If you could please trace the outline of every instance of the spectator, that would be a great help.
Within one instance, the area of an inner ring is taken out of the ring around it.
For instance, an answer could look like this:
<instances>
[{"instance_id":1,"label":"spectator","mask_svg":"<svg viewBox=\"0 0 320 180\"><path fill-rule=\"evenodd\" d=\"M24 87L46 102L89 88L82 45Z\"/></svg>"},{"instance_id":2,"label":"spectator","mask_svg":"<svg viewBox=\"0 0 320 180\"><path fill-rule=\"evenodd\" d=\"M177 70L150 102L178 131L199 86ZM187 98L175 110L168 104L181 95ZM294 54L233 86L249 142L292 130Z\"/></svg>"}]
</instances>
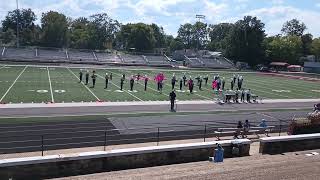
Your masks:
<instances>
[{"instance_id":1,"label":"spectator","mask_svg":"<svg viewBox=\"0 0 320 180\"><path fill-rule=\"evenodd\" d=\"M263 128L267 128L267 124L265 119L261 119L263 120L261 122L258 126Z\"/></svg>"},{"instance_id":2,"label":"spectator","mask_svg":"<svg viewBox=\"0 0 320 180\"><path fill-rule=\"evenodd\" d=\"M243 136L241 137L246 138L248 133L250 129L250 124L248 120L245 120L245 122L243 126Z\"/></svg>"},{"instance_id":3,"label":"spectator","mask_svg":"<svg viewBox=\"0 0 320 180\"><path fill-rule=\"evenodd\" d=\"M234 136L235 139L238 139L239 134L240 135L243 128L242 122L240 121L238 121L237 129Z\"/></svg>"}]
</instances>

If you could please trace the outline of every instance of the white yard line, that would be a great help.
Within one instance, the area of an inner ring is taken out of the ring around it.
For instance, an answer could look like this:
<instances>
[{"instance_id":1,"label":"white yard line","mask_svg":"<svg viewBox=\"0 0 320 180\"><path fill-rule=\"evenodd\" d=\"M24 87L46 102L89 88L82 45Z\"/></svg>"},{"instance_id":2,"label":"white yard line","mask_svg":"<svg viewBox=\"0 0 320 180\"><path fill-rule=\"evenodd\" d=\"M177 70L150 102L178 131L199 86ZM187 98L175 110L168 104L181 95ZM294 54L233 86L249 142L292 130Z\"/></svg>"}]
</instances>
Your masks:
<instances>
[{"instance_id":1,"label":"white yard line","mask_svg":"<svg viewBox=\"0 0 320 180\"><path fill-rule=\"evenodd\" d=\"M95 97L98 101L102 101L87 87L82 81L81 84ZM74 71L73 73L67 66L67 68L69 71L71 73L80 81L79 77L75 74L74 75Z\"/></svg>"},{"instance_id":2,"label":"white yard line","mask_svg":"<svg viewBox=\"0 0 320 180\"><path fill-rule=\"evenodd\" d=\"M132 96L140 101L144 101L138 97L127 91L123 91L125 92ZM109 82L115 86L120 89L120 86L119 86L115 84L111 81ZM100 75L98 74L96 75L102 79L106 79L104 78Z\"/></svg>"},{"instance_id":3,"label":"white yard line","mask_svg":"<svg viewBox=\"0 0 320 180\"><path fill-rule=\"evenodd\" d=\"M54 102L54 100L53 93L51 80L49 68L47 67L48 76L50 88L51 96L51 102L55 103Z\"/></svg>"},{"instance_id":4,"label":"white yard line","mask_svg":"<svg viewBox=\"0 0 320 180\"><path fill-rule=\"evenodd\" d=\"M11 89L17 81L27 68L29 66L25 66L25 67L20 73L11 85L5 93L0 100L0 103L2 101Z\"/></svg>"},{"instance_id":5,"label":"white yard line","mask_svg":"<svg viewBox=\"0 0 320 180\"><path fill-rule=\"evenodd\" d=\"M6 65L5 65L1 67L0 68L1 69L2 69L6 67Z\"/></svg>"}]
</instances>

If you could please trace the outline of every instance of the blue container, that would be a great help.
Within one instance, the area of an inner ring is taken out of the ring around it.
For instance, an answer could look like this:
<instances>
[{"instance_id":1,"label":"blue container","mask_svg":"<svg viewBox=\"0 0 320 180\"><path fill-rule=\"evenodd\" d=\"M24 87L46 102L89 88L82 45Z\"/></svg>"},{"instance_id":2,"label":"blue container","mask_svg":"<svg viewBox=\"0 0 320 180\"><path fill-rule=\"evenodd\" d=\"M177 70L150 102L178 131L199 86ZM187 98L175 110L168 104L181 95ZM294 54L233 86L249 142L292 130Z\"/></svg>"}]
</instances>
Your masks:
<instances>
[{"instance_id":1,"label":"blue container","mask_svg":"<svg viewBox=\"0 0 320 180\"><path fill-rule=\"evenodd\" d=\"M219 147L215 149L214 160L215 163L223 162L224 156L224 149Z\"/></svg>"}]
</instances>

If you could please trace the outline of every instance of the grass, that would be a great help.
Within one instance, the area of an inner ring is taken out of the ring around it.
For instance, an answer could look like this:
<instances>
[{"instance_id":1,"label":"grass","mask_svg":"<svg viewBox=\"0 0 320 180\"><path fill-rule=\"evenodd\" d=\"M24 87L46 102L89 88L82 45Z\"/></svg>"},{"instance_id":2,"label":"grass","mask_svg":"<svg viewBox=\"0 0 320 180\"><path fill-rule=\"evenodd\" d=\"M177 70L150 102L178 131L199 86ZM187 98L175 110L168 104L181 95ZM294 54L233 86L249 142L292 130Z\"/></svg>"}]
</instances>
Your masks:
<instances>
[{"instance_id":1,"label":"grass","mask_svg":"<svg viewBox=\"0 0 320 180\"><path fill-rule=\"evenodd\" d=\"M195 94L190 94L184 86L185 92L177 92L177 99L181 101L186 100L208 100L218 97L211 89L211 82L214 74L218 74L226 79L226 88L230 88L230 79L234 73L222 71L217 72L181 70L177 71L171 70L163 71L167 79L164 86L162 95L156 89L156 83L153 81L149 81L148 90L144 91L143 80L139 84L135 83L134 88L137 92L129 92L129 81L126 80L124 86L125 92L116 92L119 90L121 74L125 72L127 79L132 75L140 74L145 75L152 79L158 73L163 70L158 69L146 70L126 69L122 68L116 69L96 69L97 75L97 82L95 88L88 88L92 85L86 86L78 82L79 68L51 67L37 67L29 66L23 71L25 66L9 66L0 65L0 98L2 103L33 103L51 102L53 98L55 103L70 102L94 102L99 100L104 101L118 102L129 101L161 101L168 100L168 95L171 90L171 85L170 80L174 72L179 79L184 73L194 78L199 75L204 75L209 74L210 79L207 86L203 85L203 90L201 91L195 86ZM297 80L280 77L275 77L263 75L254 72L252 73L240 73L244 78L244 83L243 85L245 89L251 89L254 94L266 99L301 99L320 98L320 83L301 80ZM113 73L113 79L106 91L104 88L104 76L106 72ZM176 83L176 88L178 88L179 83Z\"/></svg>"}]
</instances>

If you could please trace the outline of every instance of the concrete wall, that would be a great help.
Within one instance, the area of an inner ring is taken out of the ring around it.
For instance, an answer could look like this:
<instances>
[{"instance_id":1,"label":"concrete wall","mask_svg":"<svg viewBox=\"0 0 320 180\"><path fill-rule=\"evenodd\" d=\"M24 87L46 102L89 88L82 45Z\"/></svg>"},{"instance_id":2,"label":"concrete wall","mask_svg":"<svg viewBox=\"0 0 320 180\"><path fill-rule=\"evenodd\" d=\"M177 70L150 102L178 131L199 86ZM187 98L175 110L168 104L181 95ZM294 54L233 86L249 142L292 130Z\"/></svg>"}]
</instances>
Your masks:
<instances>
[{"instance_id":1,"label":"concrete wall","mask_svg":"<svg viewBox=\"0 0 320 180\"><path fill-rule=\"evenodd\" d=\"M320 149L320 133L316 134L311 134L299 135L285 136L275 137L261 138L260 141L260 147L259 152L263 154L278 154L286 152L302 151L305 150Z\"/></svg>"},{"instance_id":2,"label":"concrete wall","mask_svg":"<svg viewBox=\"0 0 320 180\"><path fill-rule=\"evenodd\" d=\"M39 157L35 157L11 159L0 160L0 179L7 179L11 178L16 179L37 179L61 177L102 172L127 169L146 167L173 164L208 160L208 157L213 155L214 148L216 147L216 143L220 143L223 147L225 151L224 157L232 157L232 140L227 141L196 143L173 145L158 146L138 148L124 149L83 153L68 155L55 155ZM242 140L235 140L243 144L240 150L241 156L248 156L249 154L251 141L246 139Z\"/></svg>"}]
</instances>

